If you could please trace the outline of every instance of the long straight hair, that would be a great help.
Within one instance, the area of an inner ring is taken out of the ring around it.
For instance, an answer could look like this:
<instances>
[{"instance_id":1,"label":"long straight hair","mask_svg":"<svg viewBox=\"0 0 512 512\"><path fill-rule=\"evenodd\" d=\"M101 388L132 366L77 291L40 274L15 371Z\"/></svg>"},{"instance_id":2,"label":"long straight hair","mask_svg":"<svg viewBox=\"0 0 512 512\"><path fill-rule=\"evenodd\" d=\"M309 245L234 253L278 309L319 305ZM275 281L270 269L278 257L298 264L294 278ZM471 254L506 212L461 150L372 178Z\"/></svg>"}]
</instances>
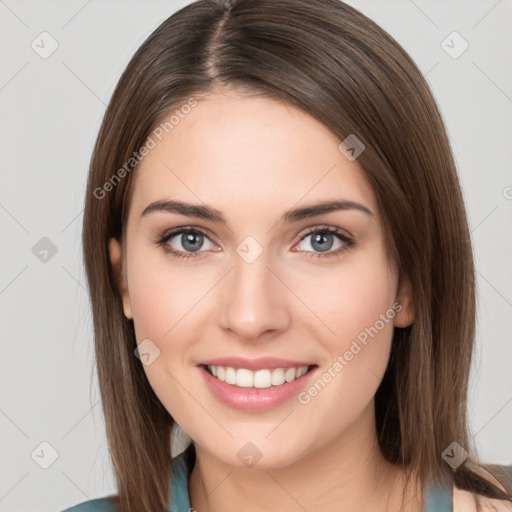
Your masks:
<instances>
[{"instance_id":1,"label":"long straight hair","mask_svg":"<svg viewBox=\"0 0 512 512\"><path fill-rule=\"evenodd\" d=\"M117 485L116 508L128 512L165 512L170 498L172 475L171 442L174 420L155 395L134 352L137 345L132 321L124 316L120 292L109 261L108 242L112 236L124 243L132 177L137 168L139 151L148 141L153 129L173 110L215 90L231 89L290 102L320 121L342 140L352 133L366 145L358 160L375 193L384 224L387 256L397 262L401 278L410 280L415 319L411 326L394 330L390 363L374 400L379 445L386 459L407 469L424 483L432 480L493 498L506 499L511 497L474 469L480 466L467 425L467 395L475 332L475 274L471 241L462 194L449 141L438 107L422 74L403 48L386 32L360 12L338 0L200 0L183 7L162 23L137 50L120 78L104 116L90 164L83 222L83 251L93 317L96 360L107 438ZM444 450L455 441L469 454L466 462L454 470L441 458Z\"/></svg>"}]
</instances>

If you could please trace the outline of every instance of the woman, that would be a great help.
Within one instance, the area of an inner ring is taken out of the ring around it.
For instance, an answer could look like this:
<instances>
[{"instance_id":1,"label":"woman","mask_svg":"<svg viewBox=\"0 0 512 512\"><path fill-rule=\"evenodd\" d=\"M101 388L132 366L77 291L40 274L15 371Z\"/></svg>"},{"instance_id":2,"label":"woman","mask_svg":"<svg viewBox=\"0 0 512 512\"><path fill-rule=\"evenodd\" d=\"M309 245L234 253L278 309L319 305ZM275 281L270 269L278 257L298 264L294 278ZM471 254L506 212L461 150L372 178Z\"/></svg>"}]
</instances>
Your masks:
<instances>
[{"instance_id":1,"label":"woman","mask_svg":"<svg viewBox=\"0 0 512 512\"><path fill-rule=\"evenodd\" d=\"M419 69L396 41L363 14L337 0L198 0L175 13L151 34L126 67L108 106L91 162L84 215L83 248L93 314L99 380L118 495L84 503L69 510L153 511L354 510L426 511L511 510L511 467L482 465L468 433L466 413L468 379L475 333L475 279L471 244L464 203L449 142L436 103ZM171 436L178 424L193 440L182 455L171 458Z\"/></svg>"}]
</instances>

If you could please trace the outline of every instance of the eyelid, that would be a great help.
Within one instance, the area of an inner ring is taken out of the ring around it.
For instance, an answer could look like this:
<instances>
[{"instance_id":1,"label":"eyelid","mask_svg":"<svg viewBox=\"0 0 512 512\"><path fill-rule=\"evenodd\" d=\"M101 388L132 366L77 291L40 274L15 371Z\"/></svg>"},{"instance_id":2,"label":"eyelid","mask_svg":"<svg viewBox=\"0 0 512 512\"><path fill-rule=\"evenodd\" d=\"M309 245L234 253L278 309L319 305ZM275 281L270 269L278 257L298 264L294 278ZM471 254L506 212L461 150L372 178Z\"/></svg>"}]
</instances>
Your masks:
<instances>
[{"instance_id":1,"label":"eyelid","mask_svg":"<svg viewBox=\"0 0 512 512\"><path fill-rule=\"evenodd\" d=\"M187 225L178 226L164 231L161 235L157 235L156 242L164 238L171 238L177 235L187 231L192 232L197 232L202 234L206 237L210 239L215 245L220 245L215 241L215 237L211 231L207 228L187 224Z\"/></svg>"},{"instance_id":2,"label":"eyelid","mask_svg":"<svg viewBox=\"0 0 512 512\"><path fill-rule=\"evenodd\" d=\"M306 228L300 236L299 234L299 241L303 240L307 236L313 232L316 232L324 230L330 232L338 232L349 238L354 239L353 235L347 230L338 226L326 224L319 224Z\"/></svg>"}]
</instances>

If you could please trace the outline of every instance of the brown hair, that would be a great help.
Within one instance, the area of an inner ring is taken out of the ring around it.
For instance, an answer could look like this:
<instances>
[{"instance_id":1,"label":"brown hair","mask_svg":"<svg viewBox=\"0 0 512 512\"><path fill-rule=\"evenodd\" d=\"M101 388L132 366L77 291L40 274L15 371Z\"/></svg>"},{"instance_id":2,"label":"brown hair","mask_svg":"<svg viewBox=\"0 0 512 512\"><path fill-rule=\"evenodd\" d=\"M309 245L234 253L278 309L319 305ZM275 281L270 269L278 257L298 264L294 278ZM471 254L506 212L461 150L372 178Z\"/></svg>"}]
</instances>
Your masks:
<instances>
[{"instance_id":1,"label":"brown hair","mask_svg":"<svg viewBox=\"0 0 512 512\"><path fill-rule=\"evenodd\" d=\"M398 263L401 280L409 280L413 294L415 322L407 328L395 328L390 363L375 398L378 442L386 459L408 468L424 482L431 480L460 487L491 498L507 499L511 497L473 469L479 466L467 424L467 394L475 331L475 275L470 235L456 168L442 118L427 83L412 59L389 34L360 12L338 0L200 0L185 6L162 23L135 53L121 77L108 106L93 152L88 179L83 225L83 250L93 316L97 367L107 435L118 491L115 502L123 512L165 511L169 500L171 476L171 436L174 422L149 385L140 361L134 356L136 341L132 321L124 317L121 296L109 261L108 244L111 236L123 241L130 198L130 185L137 161L134 157L165 114L194 98L225 87L291 102L324 124L342 140L354 133L367 147L357 159L374 190L383 219L388 256ZM453 471L442 458L442 453L454 440L470 454L466 462Z\"/></svg>"}]
</instances>

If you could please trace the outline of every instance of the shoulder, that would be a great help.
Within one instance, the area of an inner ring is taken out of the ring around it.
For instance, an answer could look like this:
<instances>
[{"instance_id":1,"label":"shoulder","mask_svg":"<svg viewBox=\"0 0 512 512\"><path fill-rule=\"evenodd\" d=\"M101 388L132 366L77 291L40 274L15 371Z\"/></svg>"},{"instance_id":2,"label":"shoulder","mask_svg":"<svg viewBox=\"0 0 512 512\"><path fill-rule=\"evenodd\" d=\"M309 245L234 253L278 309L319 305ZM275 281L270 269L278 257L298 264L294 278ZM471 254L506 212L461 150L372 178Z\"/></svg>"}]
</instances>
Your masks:
<instances>
[{"instance_id":1,"label":"shoulder","mask_svg":"<svg viewBox=\"0 0 512 512\"><path fill-rule=\"evenodd\" d=\"M453 493L453 512L477 512L474 494L468 491L458 489L454 486ZM481 508L481 512L512 512L512 502L496 499L486 498L488 497L480 497Z\"/></svg>"},{"instance_id":2,"label":"shoulder","mask_svg":"<svg viewBox=\"0 0 512 512\"><path fill-rule=\"evenodd\" d=\"M507 466L497 465L486 465L492 472L488 471L482 467L472 466L472 470L475 471L499 487L500 489L512 492L512 465ZM477 512L474 493L466 490L461 490L454 486L453 489L453 512ZM481 508L481 512L512 512L512 502L510 501L489 498L484 496L479 496ZM495 477L498 473L503 480L504 478L507 488L506 490Z\"/></svg>"},{"instance_id":3,"label":"shoulder","mask_svg":"<svg viewBox=\"0 0 512 512\"><path fill-rule=\"evenodd\" d=\"M87 501L71 507L64 510L61 512L115 512L114 506L111 497L106 497L104 498L100 498Z\"/></svg>"}]
</instances>

